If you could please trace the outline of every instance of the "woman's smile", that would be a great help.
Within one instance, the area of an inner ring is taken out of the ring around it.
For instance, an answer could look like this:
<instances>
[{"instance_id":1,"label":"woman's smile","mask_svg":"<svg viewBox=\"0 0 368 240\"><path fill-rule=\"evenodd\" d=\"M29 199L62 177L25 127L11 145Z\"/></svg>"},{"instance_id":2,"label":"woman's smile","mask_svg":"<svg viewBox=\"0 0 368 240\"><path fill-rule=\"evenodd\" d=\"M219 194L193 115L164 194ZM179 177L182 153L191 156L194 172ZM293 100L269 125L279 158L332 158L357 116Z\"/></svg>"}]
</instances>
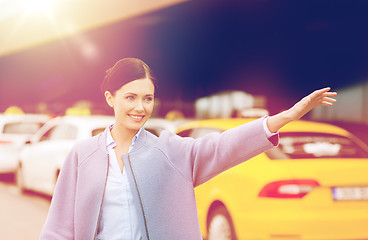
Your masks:
<instances>
[{"instance_id":1,"label":"woman's smile","mask_svg":"<svg viewBox=\"0 0 368 240\"><path fill-rule=\"evenodd\" d=\"M129 117L133 120L137 122L143 121L141 120L146 116L144 115L140 115L128 114Z\"/></svg>"}]
</instances>

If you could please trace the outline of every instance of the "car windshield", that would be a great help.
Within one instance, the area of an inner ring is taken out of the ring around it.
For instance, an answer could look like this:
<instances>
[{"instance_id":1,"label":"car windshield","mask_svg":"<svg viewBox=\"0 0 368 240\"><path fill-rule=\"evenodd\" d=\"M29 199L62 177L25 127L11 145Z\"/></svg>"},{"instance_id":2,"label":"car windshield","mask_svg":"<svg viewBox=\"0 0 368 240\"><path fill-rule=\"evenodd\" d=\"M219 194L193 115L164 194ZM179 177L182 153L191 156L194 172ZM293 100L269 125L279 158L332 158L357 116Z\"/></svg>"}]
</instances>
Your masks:
<instances>
[{"instance_id":1,"label":"car windshield","mask_svg":"<svg viewBox=\"0 0 368 240\"><path fill-rule=\"evenodd\" d=\"M5 134L33 134L44 124L40 122L11 122L13 123L8 123L4 125L3 132Z\"/></svg>"},{"instance_id":2,"label":"car windshield","mask_svg":"<svg viewBox=\"0 0 368 240\"><path fill-rule=\"evenodd\" d=\"M322 158L368 158L368 151L362 146L347 137L332 134L318 133L309 133L300 132L296 133L280 133L280 143L278 147L271 150L265 153L272 159L287 159Z\"/></svg>"}]
</instances>

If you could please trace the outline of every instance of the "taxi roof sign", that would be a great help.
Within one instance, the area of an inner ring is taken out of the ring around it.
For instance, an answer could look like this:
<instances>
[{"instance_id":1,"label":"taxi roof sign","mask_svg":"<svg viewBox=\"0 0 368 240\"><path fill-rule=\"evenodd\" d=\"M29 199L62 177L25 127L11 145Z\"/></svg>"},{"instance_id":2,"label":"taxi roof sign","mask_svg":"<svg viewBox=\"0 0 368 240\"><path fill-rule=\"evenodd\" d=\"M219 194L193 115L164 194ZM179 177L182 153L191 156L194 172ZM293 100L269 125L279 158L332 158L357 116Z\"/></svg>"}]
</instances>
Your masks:
<instances>
[{"instance_id":1,"label":"taxi roof sign","mask_svg":"<svg viewBox=\"0 0 368 240\"><path fill-rule=\"evenodd\" d=\"M19 107L15 106L11 106L7 108L4 113L7 114L24 114L24 111Z\"/></svg>"},{"instance_id":2,"label":"taxi roof sign","mask_svg":"<svg viewBox=\"0 0 368 240\"><path fill-rule=\"evenodd\" d=\"M71 107L66 110L65 115L70 116L87 116L91 115L91 113L90 109L82 107Z\"/></svg>"}]
</instances>

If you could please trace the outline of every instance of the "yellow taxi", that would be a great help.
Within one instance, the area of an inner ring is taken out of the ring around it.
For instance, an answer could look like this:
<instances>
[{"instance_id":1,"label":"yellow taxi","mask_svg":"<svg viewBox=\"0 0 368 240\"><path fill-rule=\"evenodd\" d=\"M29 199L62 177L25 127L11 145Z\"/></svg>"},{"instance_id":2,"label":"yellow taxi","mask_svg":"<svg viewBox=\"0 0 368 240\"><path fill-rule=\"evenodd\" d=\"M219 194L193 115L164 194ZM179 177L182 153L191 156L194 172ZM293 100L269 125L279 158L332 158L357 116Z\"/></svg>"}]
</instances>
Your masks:
<instances>
[{"instance_id":1,"label":"yellow taxi","mask_svg":"<svg viewBox=\"0 0 368 240\"><path fill-rule=\"evenodd\" d=\"M368 239L368 147L362 142L344 129L329 124L298 120L288 124L280 130L280 139L279 146L257 156L250 160L224 172L195 189L201 230L204 238L209 240L278 239ZM177 132L180 136L197 138L212 132L221 132L248 122L255 119L211 119L190 122L179 127Z\"/></svg>"}]
</instances>

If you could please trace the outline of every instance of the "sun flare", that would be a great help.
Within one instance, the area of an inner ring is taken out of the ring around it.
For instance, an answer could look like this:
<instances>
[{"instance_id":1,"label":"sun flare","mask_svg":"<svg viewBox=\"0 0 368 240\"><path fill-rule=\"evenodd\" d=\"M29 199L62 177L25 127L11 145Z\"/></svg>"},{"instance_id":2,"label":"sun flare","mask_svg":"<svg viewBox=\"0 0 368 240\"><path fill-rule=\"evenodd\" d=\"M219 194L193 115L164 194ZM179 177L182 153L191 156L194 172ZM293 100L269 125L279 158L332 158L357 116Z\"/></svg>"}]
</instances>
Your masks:
<instances>
[{"instance_id":1,"label":"sun flare","mask_svg":"<svg viewBox=\"0 0 368 240\"><path fill-rule=\"evenodd\" d=\"M50 13L52 8L52 3L53 5L54 0L27 0L23 1L24 4L27 12L39 12Z\"/></svg>"}]
</instances>

